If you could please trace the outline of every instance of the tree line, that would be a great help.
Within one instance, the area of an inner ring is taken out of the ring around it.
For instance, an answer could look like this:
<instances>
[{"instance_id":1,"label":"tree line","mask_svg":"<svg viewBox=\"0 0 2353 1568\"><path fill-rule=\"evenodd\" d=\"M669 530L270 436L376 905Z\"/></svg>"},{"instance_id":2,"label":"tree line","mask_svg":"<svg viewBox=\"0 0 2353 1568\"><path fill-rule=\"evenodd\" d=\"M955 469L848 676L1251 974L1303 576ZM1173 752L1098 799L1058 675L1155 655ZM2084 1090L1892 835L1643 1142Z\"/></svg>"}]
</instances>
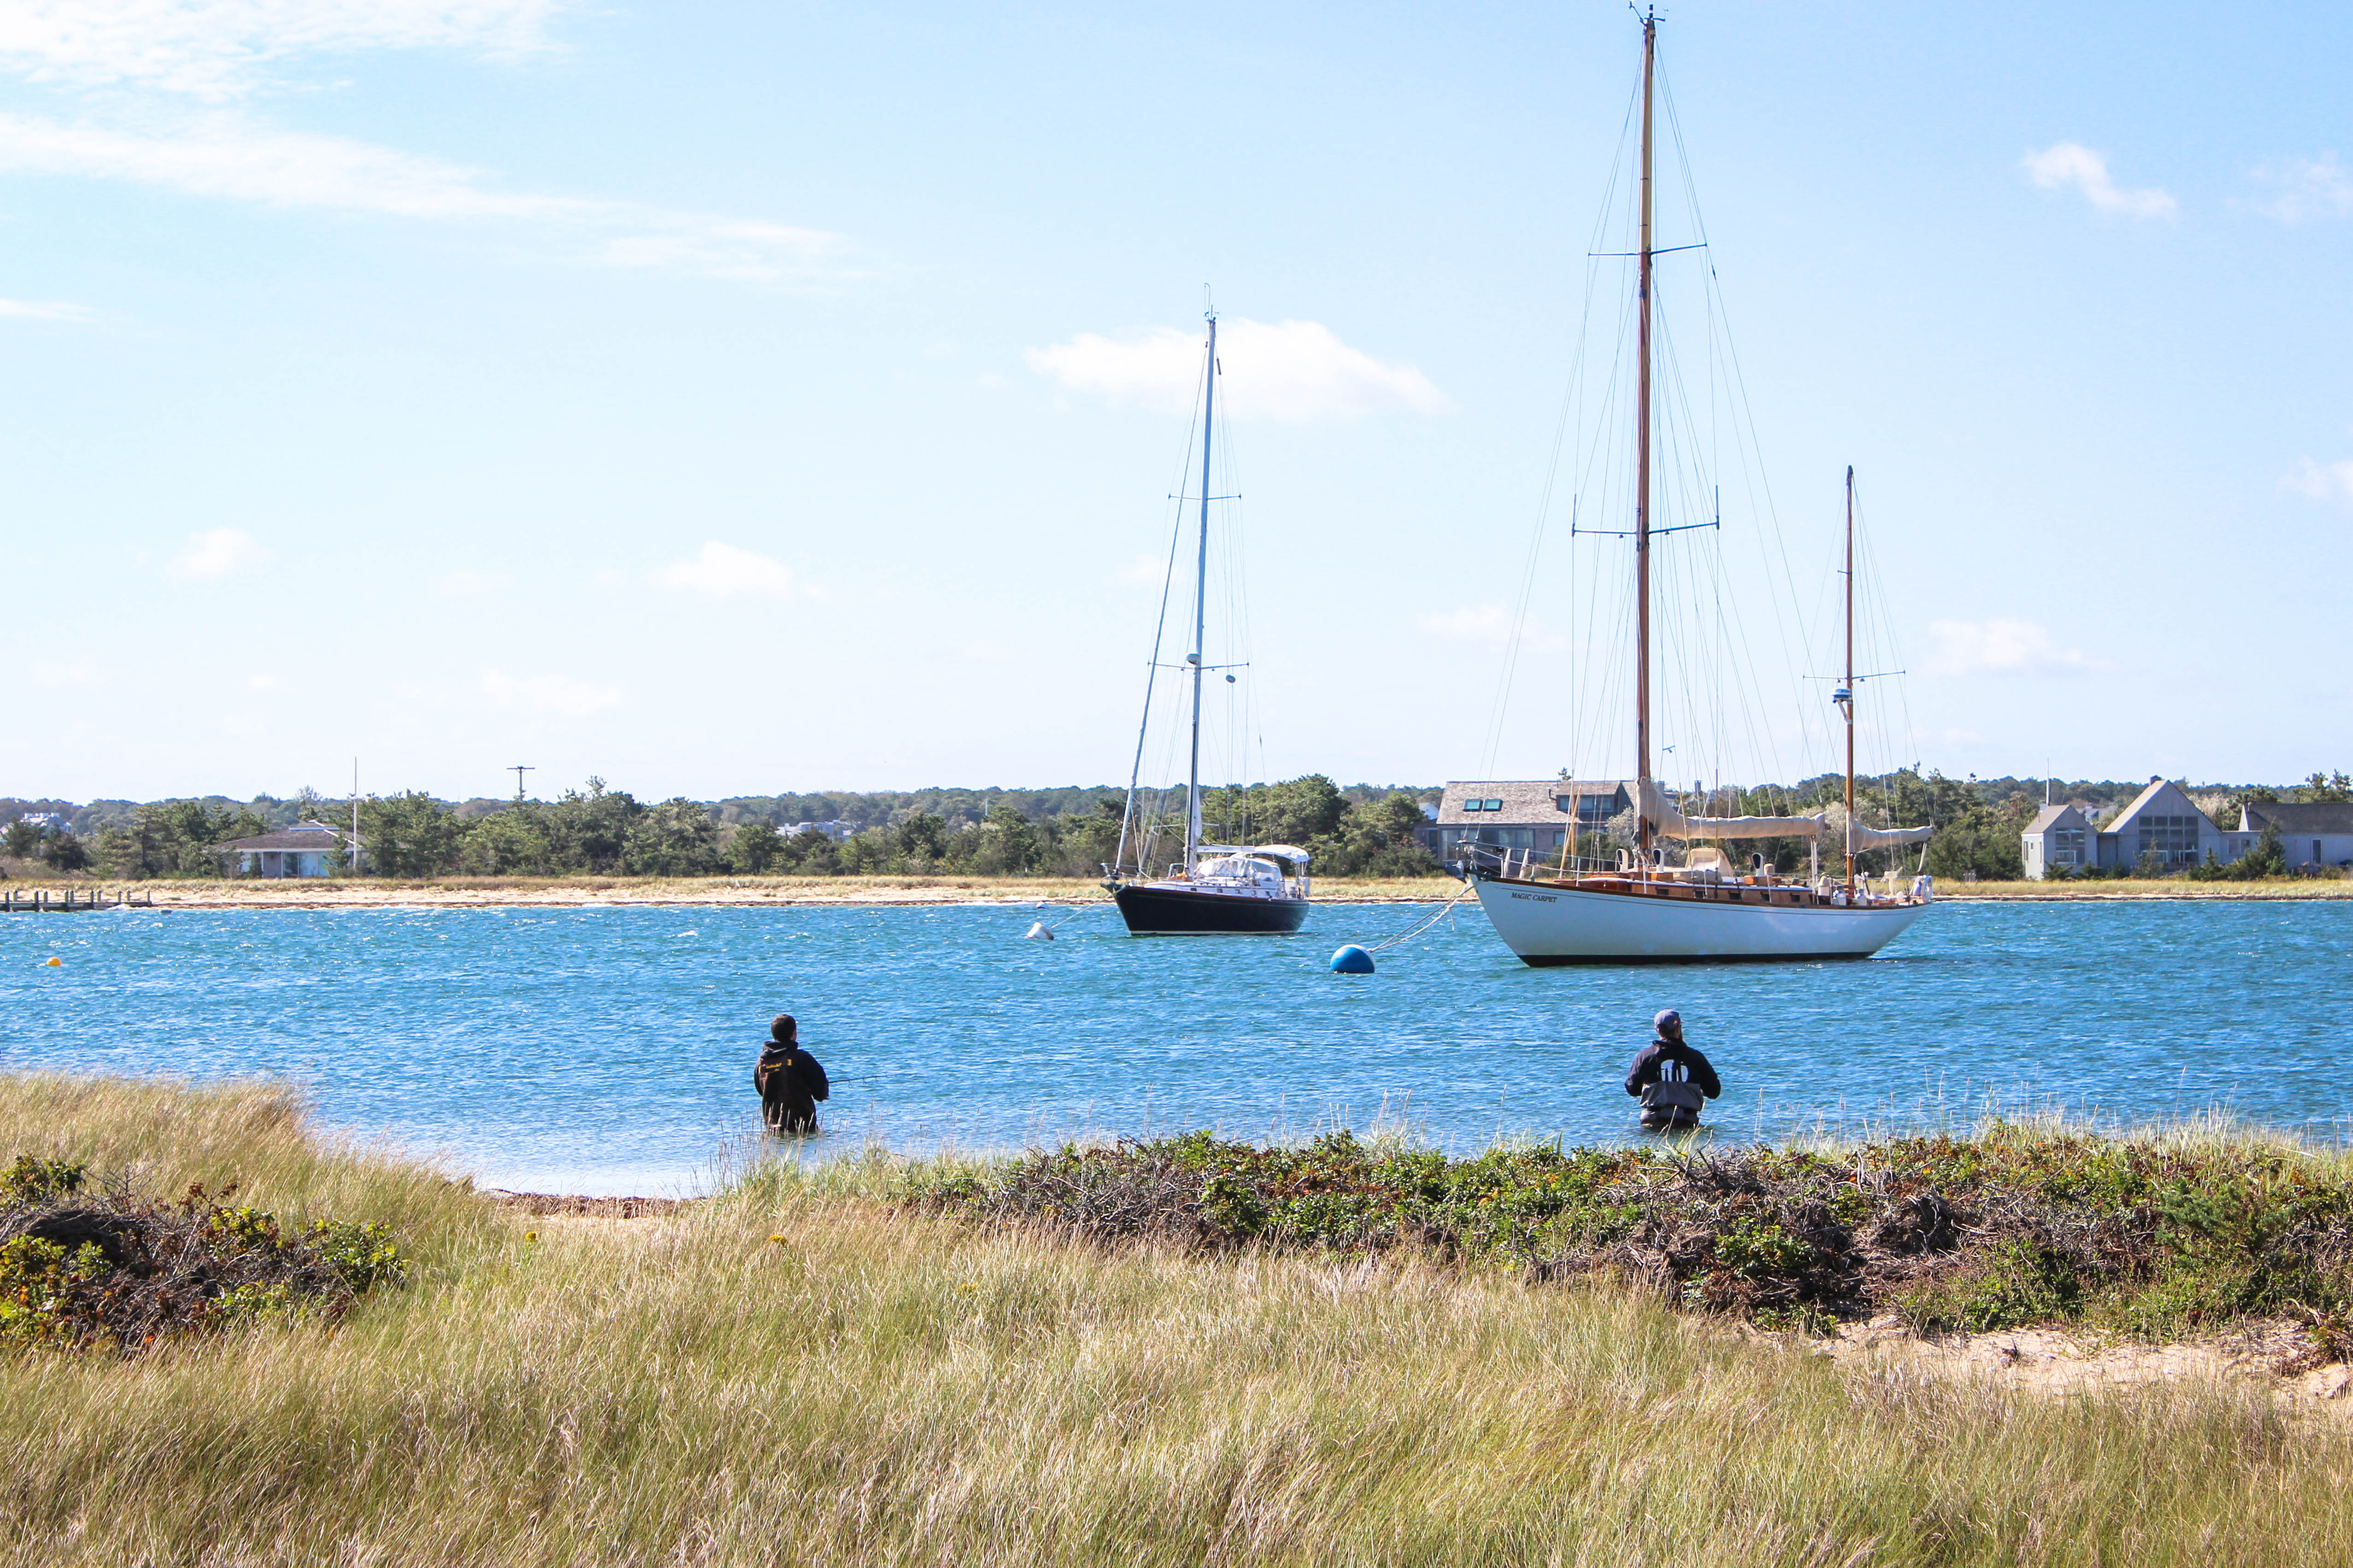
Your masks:
<instances>
[{"instance_id":1,"label":"tree line","mask_svg":"<svg viewBox=\"0 0 2353 1568\"><path fill-rule=\"evenodd\" d=\"M1093 877L1119 858L1125 793L1107 786L1031 791L945 790L645 802L595 777L554 800L448 802L414 790L362 799L359 809L365 875L400 879L464 876L943 875ZM216 796L132 805L82 832L33 817L71 821L69 803L23 803L0 834L0 852L59 870L123 879L223 875L227 843L315 819L343 826L350 806L305 792L290 802L230 803ZM1317 875L1436 875L1440 869L1416 840L1425 790L1357 785L1344 789L1320 774L1205 793L1204 819L1210 838L1248 834L1247 842L1292 842L1309 849ZM1125 860L1132 869L1147 844L1174 859L1184 833L1181 790L1151 792L1131 826Z\"/></svg>"},{"instance_id":2,"label":"tree line","mask_svg":"<svg viewBox=\"0 0 2353 1568\"><path fill-rule=\"evenodd\" d=\"M384 877L488 876L940 875L1093 877L1117 858L1129 870L1162 871L1182 856L1182 788L1145 792L1121 856L1124 791L1113 786L818 793L649 803L594 779L552 801L478 799L452 803L413 791L362 800L366 872ZM147 803L0 800L0 856L66 873L124 879L222 875L222 844L315 819L344 826L350 805L307 791L239 804L216 795ZM1209 842L1294 844L1310 851L1317 876L1417 877L1440 870L1419 839L1435 788L1336 784L1322 774L1204 792L1204 832ZM1955 780L1914 767L1858 780L1858 815L1873 826L1934 826L1924 868L1945 880L2012 880L2023 876L2021 834L2049 795L2091 805L2095 821L2110 819L2146 785L2115 781ZM1844 779L1827 773L1790 785L1726 786L1683 795L1683 810L1704 816L1785 815L1828 810L1834 821L1821 846L1824 869L1838 869ZM2192 786L2191 798L2225 829L2245 804L2353 802L2353 776L2315 772L2300 786ZM2285 871L2275 834L2233 866L2191 868L2191 877L2250 878ZM1606 860L1635 841L1631 811L1577 838L1576 855ZM1741 843L1785 874L1810 865L1811 840L1797 837ZM1924 864L1917 849L1888 849L1861 857L1863 870L1883 873ZM2163 874L2138 866L2082 875Z\"/></svg>"}]
</instances>

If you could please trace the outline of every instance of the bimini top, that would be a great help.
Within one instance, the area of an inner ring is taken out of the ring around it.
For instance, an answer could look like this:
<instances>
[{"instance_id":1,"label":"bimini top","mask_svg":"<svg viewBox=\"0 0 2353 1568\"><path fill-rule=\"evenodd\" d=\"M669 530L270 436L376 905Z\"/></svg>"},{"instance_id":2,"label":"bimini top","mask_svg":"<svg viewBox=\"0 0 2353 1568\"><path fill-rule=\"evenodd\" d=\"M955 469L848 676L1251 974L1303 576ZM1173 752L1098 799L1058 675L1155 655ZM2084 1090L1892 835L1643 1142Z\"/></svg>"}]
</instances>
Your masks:
<instances>
[{"instance_id":1,"label":"bimini top","mask_svg":"<svg viewBox=\"0 0 2353 1568\"><path fill-rule=\"evenodd\" d=\"M1311 857L1306 850L1288 845L1267 845L1253 847L1224 846L1202 844L1197 852L1204 856L1256 856L1280 858L1303 866Z\"/></svg>"}]
</instances>

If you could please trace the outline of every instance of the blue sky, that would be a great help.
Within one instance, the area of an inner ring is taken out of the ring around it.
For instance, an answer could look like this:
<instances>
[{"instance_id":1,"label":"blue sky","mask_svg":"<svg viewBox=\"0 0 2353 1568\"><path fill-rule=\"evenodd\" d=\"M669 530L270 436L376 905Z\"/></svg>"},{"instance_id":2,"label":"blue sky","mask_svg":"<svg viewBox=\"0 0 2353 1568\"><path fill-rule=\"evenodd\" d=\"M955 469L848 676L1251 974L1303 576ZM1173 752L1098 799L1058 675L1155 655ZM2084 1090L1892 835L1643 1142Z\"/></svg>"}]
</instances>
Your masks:
<instances>
[{"instance_id":1,"label":"blue sky","mask_svg":"<svg viewBox=\"0 0 2353 1568\"><path fill-rule=\"evenodd\" d=\"M1409 781L1625 768L1614 542L1567 541L1567 466L1532 580L1525 570L1571 381L1593 248L1640 52L1623 5L935 9L493 0L63 0L0 10L0 510L16 572L1 632L16 740L0 793L77 796L345 788L490 795L519 761L543 791L596 773L643 795L1103 781L1125 775L1176 476L1206 283L1223 314L1250 596L1250 773ZM1715 268L1772 506L1727 498L1714 603L1739 606L1736 635L1669 638L1664 773L1743 778L1829 768L1830 588L1843 466L1857 466L1870 537L1873 635L1865 757L1971 772L2277 780L2352 763L2340 626L2353 575L2351 12L2338 5L1739 5L1696 0L1667 13L1661 46L1710 249L1660 263L1671 310ZM1532 581L1508 707L1495 708L1510 626ZM1605 262L1598 321L1620 309Z\"/></svg>"}]
</instances>

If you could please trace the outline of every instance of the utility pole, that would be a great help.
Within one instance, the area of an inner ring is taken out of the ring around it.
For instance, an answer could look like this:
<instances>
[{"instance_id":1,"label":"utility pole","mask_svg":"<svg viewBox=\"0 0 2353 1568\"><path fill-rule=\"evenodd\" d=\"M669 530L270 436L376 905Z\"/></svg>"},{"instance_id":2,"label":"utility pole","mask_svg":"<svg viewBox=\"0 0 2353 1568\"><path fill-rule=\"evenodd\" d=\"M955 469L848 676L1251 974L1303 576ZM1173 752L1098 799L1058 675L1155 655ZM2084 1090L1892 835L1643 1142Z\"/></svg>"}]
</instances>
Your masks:
<instances>
[{"instance_id":1,"label":"utility pole","mask_svg":"<svg viewBox=\"0 0 2353 1568\"><path fill-rule=\"evenodd\" d=\"M529 771L536 771L535 765L512 765L504 771L512 771L517 773L517 789L515 798L517 805L524 803L524 784L523 774Z\"/></svg>"}]
</instances>

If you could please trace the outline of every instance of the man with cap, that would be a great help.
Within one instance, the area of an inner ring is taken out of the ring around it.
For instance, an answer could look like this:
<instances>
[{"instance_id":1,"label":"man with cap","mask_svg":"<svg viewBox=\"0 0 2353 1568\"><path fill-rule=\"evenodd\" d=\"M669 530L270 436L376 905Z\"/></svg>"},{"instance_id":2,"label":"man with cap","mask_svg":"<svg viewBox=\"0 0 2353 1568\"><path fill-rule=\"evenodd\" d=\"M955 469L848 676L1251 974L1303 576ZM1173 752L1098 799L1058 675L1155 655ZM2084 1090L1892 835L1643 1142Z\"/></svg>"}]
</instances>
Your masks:
<instances>
[{"instance_id":1,"label":"man with cap","mask_svg":"<svg viewBox=\"0 0 2353 1568\"><path fill-rule=\"evenodd\" d=\"M1654 1020L1656 1038L1635 1058L1625 1082L1626 1093L1641 1100L1641 1124L1648 1131L1672 1131L1698 1127L1704 1100L1720 1097L1720 1079L1703 1053L1684 1042L1679 1012L1672 1008L1658 1012Z\"/></svg>"},{"instance_id":2,"label":"man with cap","mask_svg":"<svg viewBox=\"0 0 2353 1568\"><path fill-rule=\"evenodd\" d=\"M754 1068L754 1081L762 1100L763 1119L768 1130L780 1135L812 1134L819 1131L815 1103L829 1098L829 1083L821 1064L797 1045L797 1022L791 1015L778 1015L772 1023L771 1040L765 1044Z\"/></svg>"}]
</instances>

